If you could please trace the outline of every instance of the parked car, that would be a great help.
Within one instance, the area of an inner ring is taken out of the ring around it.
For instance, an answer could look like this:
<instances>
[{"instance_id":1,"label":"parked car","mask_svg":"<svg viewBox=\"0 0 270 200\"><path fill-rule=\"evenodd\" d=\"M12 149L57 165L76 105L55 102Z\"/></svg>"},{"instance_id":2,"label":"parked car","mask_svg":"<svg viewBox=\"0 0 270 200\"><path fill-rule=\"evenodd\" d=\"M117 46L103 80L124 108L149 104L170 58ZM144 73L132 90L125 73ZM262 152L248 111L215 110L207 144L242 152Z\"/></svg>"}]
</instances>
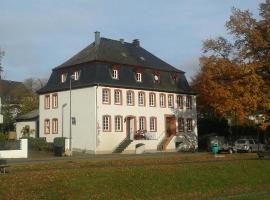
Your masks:
<instances>
[{"instance_id":1,"label":"parked car","mask_svg":"<svg viewBox=\"0 0 270 200\"><path fill-rule=\"evenodd\" d=\"M234 149L238 152L242 151L246 152L250 152L263 151L265 150L265 145L260 143L257 142L259 141L252 139L239 139L235 141Z\"/></svg>"}]
</instances>

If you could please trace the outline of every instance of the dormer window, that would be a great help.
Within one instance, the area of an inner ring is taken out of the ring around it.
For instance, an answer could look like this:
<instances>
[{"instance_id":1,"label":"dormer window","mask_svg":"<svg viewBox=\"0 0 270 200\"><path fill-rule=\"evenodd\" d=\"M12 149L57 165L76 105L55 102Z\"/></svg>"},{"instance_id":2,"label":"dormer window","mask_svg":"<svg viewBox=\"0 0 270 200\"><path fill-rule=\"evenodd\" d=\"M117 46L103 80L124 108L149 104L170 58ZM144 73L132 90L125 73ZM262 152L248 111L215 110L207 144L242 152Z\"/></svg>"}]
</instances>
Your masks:
<instances>
[{"instance_id":1,"label":"dormer window","mask_svg":"<svg viewBox=\"0 0 270 200\"><path fill-rule=\"evenodd\" d=\"M142 82L142 73L140 72L136 72L136 81L138 82Z\"/></svg>"},{"instance_id":2,"label":"dormer window","mask_svg":"<svg viewBox=\"0 0 270 200\"><path fill-rule=\"evenodd\" d=\"M178 78L178 74L174 72L175 73L171 73L172 83L175 84L177 83Z\"/></svg>"},{"instance_id":3,"label":"dormer window","mask_svg":"<svg viewBox=\"0 0 270 200\"><path fill-rule=\"evenodd\" d=\"M115 79L119 79L119 73L118 69L113 69L112 72L112 78Z\"/></svg>"},{"instance_id":4,"label":"dormer window","mask_svg":"<svg viewBox=\"0 0 270 200\"><path fill-rule=\"evenodd\" d=\"M119 66L117 65L112 65L110 72L111 74L112 79L114 79L118 80L119 78Z\"/></svg>"},{"instance_id":5,"label":"dormer window","mask_svg":"<svg viewBox=\"0 0 270 200\"><path fill-rule=\"evenodd\" d=\"M154 74L153 75L154 83L158 83L156 84L160 83L160 73L156 71L152 73Z\"/></svg>"},{"instance_id":6,"label":"dormer window","mask_svg":"<svg viewBox=\"0 0 270 200\"><path fill-rule=\"evenodd\" d=\"M77 70L73 72L72 77L73 75L73 80L79 80L81 72L80 70Z\"/></svg>"},{"instance_id":7,"label":"dormer window","mask_svg":"<svg viewBox=\"0 0 270 200\"><path fill-rule=\"evenodd\" d=\"M67 77L67 73L62 73L61 76L61 83L64 83L66 81Z\"/></svg>"}]
</instances>

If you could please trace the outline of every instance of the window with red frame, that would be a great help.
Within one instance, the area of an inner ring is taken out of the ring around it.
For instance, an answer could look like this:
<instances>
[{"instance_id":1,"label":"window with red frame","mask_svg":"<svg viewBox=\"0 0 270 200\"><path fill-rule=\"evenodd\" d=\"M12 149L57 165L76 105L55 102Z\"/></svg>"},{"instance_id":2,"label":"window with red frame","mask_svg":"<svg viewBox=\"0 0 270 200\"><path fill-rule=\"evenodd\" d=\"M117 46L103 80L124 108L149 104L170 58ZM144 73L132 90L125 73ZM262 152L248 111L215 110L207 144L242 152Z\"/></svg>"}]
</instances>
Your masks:
<instances>
[{"instance_id":1,"label":"window with red frame","mask_svg":"<svg viewBox=\"0 0 270 200\"><path fill-rule=\"evenodd\" d=\"M178 118L178 131L180 132L184 132L185 129L184 118Z\"/></svg>"},{"instance_id":2,"label":"window with red frame","mask_svg":"<svg viewBox=\"0 0 270 200\"><path fill-rule=\"evenodd\" d=\"M132 91L127 91L127 105L132 106L134 105L134 92Z\"/></svg>"},{"instance_id":3,"label":"window with red frame","mask_svg":"<svg viewBox=\"0 0 270 200\"><path fill-rule=\"evenodd\" d=\"M45 119L44 122L44 133L46 134L50 134L50 120L49 119Z\"/></svg>"},{"instance_id":4,"label":"window with red frame","mask_svg":"<svg viewBox=\"0 0 270 200\"><path fill-rule=\"evenodd\" d=\"M160 94L160 107L165 108L166 106L166 95L164 94Z\"/></svg>"},{"instance_id":5,"label":"window with red frame","mask_svg":"<svg viewBox=\"0 0 270 200\"><path fill-rule=\"evenodd\" d=\"M146 130L146 118L144 117L139 117L139 130Z\"/></svg>"},{"instance_id":6,"label":"window with red frame","mask_svg":"<svg viewBox=\"0 0 270 200\"><path fill-rule=\"evenodd\" d=\"M44 98L44 103L45 105L44 104L45 109L50 109L50 95L45 95Z\"/></svg>"},{"instance_id":7,"label":"window with red frame","mask_svg":"<svg viewBox=\"0 0 270 200\"><path fill-rule=\"evenodd\" d=\"M123 120L122 116L115 116L115 130L116 132L120 132L123 131Z\"/></svg>"},{"instance_id":8,"label":"window with red frame","mask_svg":"<svg viewBox=\"0 0 270 200\"><path fill-rule=\"evenodd\" d=\"M155 117L150 117L150 131L152 132L156 132L157 130L157 118Z\"/></svg>"},{"instance_id":9,"label":"window with red frame","mask_svg":"<svg viewBox=\"0 0 270 200\"><path fill-rule=\"evenodd\" d=\"M110 132L111 130L111 117L109 115L105 115L104 117L103 115L103 131L106 132Z\"/></svg>"},{"instance_id":10,"label":"window with red frame","mask_svg":"<svg viewBox=\"0 0 270 200\"><path fill-rule=\"evenodd\" d=\"M58 94L53 94L52 97L52 108L57 108L58 106Z\"/></svg>"},{"instance_id":11,"label":"window with red frame","mask_svg":"<svg viewBox=\"0 0 270 200\"><path fill-rule=\"evenodd\" d=\"M187 131L189 132L193 131L193 120L191 119L187 119Z\"/></svg>"},{"instance_id":12,"label":"window with red frame","mask_svg":"<svg viewBox=\"0 0 270 200\"><path fill-rule=\"evenodd\" d=\"M168 95L168 107L173 108L174 106L174 96L172 95Z\"/></svg>"},{"instance_id":13,"label":"window with red frame","mask_svg":"<svg viewBox=\"0 0 270 200\"><path fill-rule=\"evenodd\" d=\"M156 106L156 98L155 93L150 93L149 96L149 106L152 107Z\"/></svg>"},{"instance_id":14,"label":"window with red frame","mask_svg":"<svg viewBox=\"0 0 270 200\"><path fill-rule=\"evenodd\" d=\"M145 93L143 92L139 92L138 95L138 105L141 106L145 106Z\"/></svg>"},{"instance_id":15,"label":"window with red frame","mask_svg":"<svg viewBox=\"0 0 270 200\"><path fill-rule=\"evenodd\" d=\"M177 101L176 99L177 107L181 109L183 108L183 96L181 95L177 95Z\"/></svg>"},{"instance_id":16,"label":"window with red frame","mask_svg":"<svg viewBox=\"0 0 270 200\"><path fill-rule=\"evenodd\" d=\"M105 104L110 104L110 90L105 88L106 89L102 89L102 103Z\"/></svg>"},{"instance_id":17,"label":"window with red frame","mask_svg":"<svg viewBox=\"0 0 270 200\"><path fill-rule=\"evenodd\" d=\"M188 109L192 109L192 97L191 96L187 96L186 99L186 108Z\"/></svg>"},{"instance_id":18,"label":"window with red frame","mask_svg":"<svg viewBox=\"0 0 270 200\"><path fill-rule=\"evenodd\" d=\"M121 105L122 103L122 91L120 90L114 90L114 103L117 105Z\"/></svg>"},{"instance_id":19,"label":"window with red frame","mask_svg":"<svg viewBox=\"0 0 270 200\"><path fill-rule=\"evenodd\" d=\"M52 119L52 132L53 134L57 134L58 132L58 119L54 118L56 119Z\"/></svg>"}]
</instances>

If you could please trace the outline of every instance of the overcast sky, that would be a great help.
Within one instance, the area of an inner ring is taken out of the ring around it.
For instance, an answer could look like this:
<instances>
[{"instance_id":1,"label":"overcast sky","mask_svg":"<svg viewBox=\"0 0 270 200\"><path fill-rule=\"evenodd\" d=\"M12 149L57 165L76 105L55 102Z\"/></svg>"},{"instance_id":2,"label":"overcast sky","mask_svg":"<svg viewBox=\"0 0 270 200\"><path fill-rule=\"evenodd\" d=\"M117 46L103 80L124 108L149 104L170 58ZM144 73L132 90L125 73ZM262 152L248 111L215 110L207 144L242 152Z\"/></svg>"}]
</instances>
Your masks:
<instances>
[{"instance_id":1,"label":"overcast sky","mask_svg":"<svg viewBox=\"0 0 270 200\"><path fill-rule=\"evenodd\" d=\"M118 40L123 37L127 42L131 42L135 38L139 38L142 47L174 66L186 72L188 79L195 73L198 68L198 59L201 53L202 40L226 34L226 30L224 27L225 21L229 19L232 7L243 9L249 9L257 18L258 14L258 5L263 0L147 0L43 0L0 0L0 48L5 51L5 55L2 61L5 79L21 81L30 77L49 77L51 69L59 65L86 46L94 41L94 32L97 30L101 32L101 36Z\"/></svg>"}]
</instances>

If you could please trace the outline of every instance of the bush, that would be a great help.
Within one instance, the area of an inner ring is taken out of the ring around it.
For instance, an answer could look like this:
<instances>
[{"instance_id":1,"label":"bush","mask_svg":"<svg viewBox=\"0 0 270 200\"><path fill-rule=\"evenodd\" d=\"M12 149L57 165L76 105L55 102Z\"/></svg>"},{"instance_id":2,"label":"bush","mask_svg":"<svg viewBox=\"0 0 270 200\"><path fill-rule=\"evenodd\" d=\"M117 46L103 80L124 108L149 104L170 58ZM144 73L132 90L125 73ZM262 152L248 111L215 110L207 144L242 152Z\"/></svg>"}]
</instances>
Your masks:
<instances>
[{"instance_id":1,"label":"bush","mask_svg":"<svg viewBox=\"0 0 270 200\"><path fill-rule=\"evenodd\" d=\"M7 139L7 138L6 134L2 133L0 133L0 141L6 141Z\"/></svg>"},{"instance_id":2,"label":"bush","mask_svg":"<svg viewBox=\"0 0 270 200\"><path fill-rule=\"evenodd\" d=\"M46 142L46 138L28 138L28 146L29 150L43 151L47 151L52 152L53 150L53 143L50 143Z\"/></svg>"}]
</instances>

